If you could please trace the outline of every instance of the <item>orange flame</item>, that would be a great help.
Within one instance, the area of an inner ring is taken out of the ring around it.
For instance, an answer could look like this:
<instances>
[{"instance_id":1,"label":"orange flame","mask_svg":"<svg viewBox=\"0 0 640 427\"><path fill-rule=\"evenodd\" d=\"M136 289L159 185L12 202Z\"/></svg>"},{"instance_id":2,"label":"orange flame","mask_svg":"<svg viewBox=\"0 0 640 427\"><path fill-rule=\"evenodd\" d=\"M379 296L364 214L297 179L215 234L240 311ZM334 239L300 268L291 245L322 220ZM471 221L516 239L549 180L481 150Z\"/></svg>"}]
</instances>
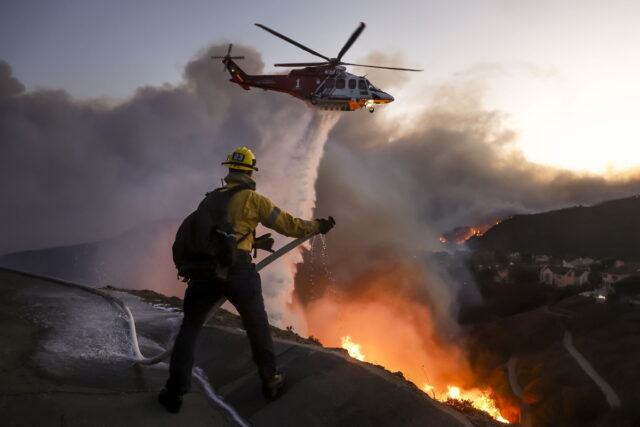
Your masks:
<instances>
[{"instance_id":1,"label":"orange flame","mask_svg":"<svg viewBox=\"0 0 640 427\"><path fill-rule=\"evenodd\" d=\"M475 236L482 236L490 229L494 226L500 224L503 220L497 220L491 223L477 226L473 226L459 227L455 229L443 234L439 239L442 244L451 242L459 244L463 243L471 238Z\"/></svg>"},{"instance_id":2,"label":"orange flame","mask_svg":"<svg viewBox=\"0 0 640 427\"><path fill-rule=\"evenodd\" d=\"M472 406L487 413L493 418L502 423L509 423L509 421L502 416L494 401L490 398L488 393L476 388L467 390L462 389L459 387L451 385L447 385L447 391L442 394L435 394L436 389L433 385L425 384L422 389L425 393L429 394L437 400L445 402L449 399L464 400L471 402Z\"/></svg>"},{"instance_id":3,"label":"orange flame","mask_svg":"<svg viewBox=\"0 0 640 427\"><path fill-rule=\"evenodd\" d=\"M487 413L499 422L508 423L510 422L502 416L494 401L489 397L488 393L482 391L476 388L468 390L464 390L457 386L447 385L447 391L443 393L439 392L435 386L428 384L424 384L422 391L440 401L445 402L449 399L462 400L466 400L470 402L473 407ZM341 347L345 349L351 357L361 361L365 361L365 356L361 351L361 346L353 341L350 336L343 336L341 339L342 345Z\"/></svg>"},{"instance_id":4,"label":"orange flame","mask_svg":"<svg viewBox=\"0 0 640 427\"><path fill-rule=\"evenodd\" d=\"M361 272L357 276L342 282L340 288L332 286L327 289L322 297L306 302L303 310L309 333L328 346L345 348L353 357L383 366L392 371L399 371L409 380L421 388L425 383L429 385L425 391L434 396L441 395L446 400L449 385L458 387L465 397L476 388L477 380L469 364L468 358L462 346L457 340L457 324L451 319L449 308L453 303L451 295L442 291L444 284L435 285L439 279L425 270L424 265L407 257L396 257L390 262L380 263ZM517 416L518 408L507 399L499 399L502 414ZM491 390L478 390L475 406L481 406L480 397L484 396L491 402ZM501 414L489 411L496 417Z\"/></svg>"},{"instance_id":5,"label":"orange flame","mask_svg":"<svg viewBox=\"0 0 640 427\"><path fill-rule=\"evenodd\" d=\"M360 345L355 343L351 341L351 336L345 336L340 339L342 343L341 347L346 350L350 356L356 359L361 361L365 361L365 356L361 353L360 349Z\"/></svg>"}]
</instances>

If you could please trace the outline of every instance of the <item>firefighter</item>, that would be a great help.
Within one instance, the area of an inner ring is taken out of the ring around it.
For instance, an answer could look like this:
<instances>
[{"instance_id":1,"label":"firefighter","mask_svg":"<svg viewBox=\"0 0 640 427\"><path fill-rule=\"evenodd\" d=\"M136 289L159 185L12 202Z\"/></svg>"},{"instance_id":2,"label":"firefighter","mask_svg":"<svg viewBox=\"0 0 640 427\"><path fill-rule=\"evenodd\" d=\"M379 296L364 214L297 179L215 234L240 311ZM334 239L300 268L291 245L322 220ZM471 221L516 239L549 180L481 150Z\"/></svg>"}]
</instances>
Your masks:
<instances>
[{"instance_id":1,"label":"firefighter","mask_svg":"<svg viewBox=\"0 0 640 427\"><path fill-rule=\"evenodd\" d=\"M250 149L242 147L232 152L222 164L229 169L222 191L240 185L250 187L233 194L227 205L227 220L231 224L238 243L234 263L229 267L226 279L214 278L193 278L188 281L183 307L184 317L175 342L170 364L170 373L165 388L159 393L159 401L169 412L178 413L182 404L182 396L189 391L196 339L210 309L220 298L225 297L234 305L240 315L250 343L253 358L263 385L262 390L268 401L279 397L284 391L286 377L284 373L277 370L273 344L261 289L261 279L251 258L251 249L271 250L274 241L269 234L255 239L255 229L259 223L286 236L300 238L319 233L325 234L336 224L332 217L308 221L296 218L276 206L271 200L255 191L256 184L252 177L253 172L258 170L255 157Z\"/></svg>"}]
</instances>

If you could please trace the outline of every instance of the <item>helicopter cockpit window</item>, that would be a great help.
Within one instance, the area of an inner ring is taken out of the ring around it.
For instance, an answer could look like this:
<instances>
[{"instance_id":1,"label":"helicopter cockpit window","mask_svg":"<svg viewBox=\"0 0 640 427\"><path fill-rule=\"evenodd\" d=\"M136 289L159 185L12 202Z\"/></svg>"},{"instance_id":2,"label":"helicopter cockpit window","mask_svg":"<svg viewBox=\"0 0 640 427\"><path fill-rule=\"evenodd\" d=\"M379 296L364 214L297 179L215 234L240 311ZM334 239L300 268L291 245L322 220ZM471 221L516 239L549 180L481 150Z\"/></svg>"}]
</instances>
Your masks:
<instances>
[{"instance_id":1,"label":"helicopter cockpit window","mask_svg":"<svg viewBox=\"0 0 640 427\"><path fill-rule=\"evenodd\" d=\"M335 88L336 82L336 80L332 78L330 78L326 80L325 85L327 89L331 89Z\"/></svg>"},{"instance_id":2,"label":"helicopter cockpit window","mask_svg":"<svg viewBox=\"0 0 640 427\"><path fill-rule=\"evenodd\" d=\"M348 88L351 89L355 89L357 84L357 83L356 79L349 79L348 84Z\"/></svg>"},{"instance_id":3,"label":"helicopter cockpit window","mask_svg":"<svg viewBox=\"0 0 640 427\"><path fill-rule=\"evenodd\" d=\"M345 87L345 79L341 78L337 78L339 79L336 79L336 89L344 89Z\"/></svg>"},{"instance_id":4,"label":"helicopter cockpit window","mask_svg":"<svg viewBox=\"0 0 640 427\"><path fill-rule=\"evenodd\" d=\"M358 88L361 90L367 90L367 86L364 79L359 79L358 84Z\"/></svg>"},{"instance_id":5,"label":"helicopter cockpit window","mask_svg":"<svg viewBox=\"0 0 640 427\"><path fill-rule=\"evenodd\" d=\"M367 80L366 82L368 86L369 90L375 91L379 91L379 89L378 89L374 86Z\"/></svg>"}]
</instances>

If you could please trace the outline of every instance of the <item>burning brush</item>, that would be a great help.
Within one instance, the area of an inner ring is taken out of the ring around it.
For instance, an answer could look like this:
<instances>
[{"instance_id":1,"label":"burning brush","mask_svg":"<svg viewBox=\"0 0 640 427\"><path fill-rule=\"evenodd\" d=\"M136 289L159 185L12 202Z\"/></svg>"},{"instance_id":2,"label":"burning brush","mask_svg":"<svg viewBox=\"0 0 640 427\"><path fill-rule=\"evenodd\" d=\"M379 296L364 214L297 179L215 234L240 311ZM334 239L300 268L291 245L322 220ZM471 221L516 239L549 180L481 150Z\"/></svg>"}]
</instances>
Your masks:
<instances>
[{"instance_id":1,"label":"burning brush","mask_svg":"<svg viewBox=\"0 0 640 427\"><path fill-rule=\"evenodd\" d=\"M502 416L494 401L490 396L490 392L485 391L475 388L466 390L454 385L446 385L446 391L439 390L434 386L430 384L424 384L421 390L436 400L458 407L463 406L470 406L486 413L496 420L503 423L509 423L509 421ZM346 350L351 357L361 361L365 361L365 356L361 351L361 346L353 341L350 336L343 336L341 339L342 345L341 347Z\"/></svg>"}]
</instances>

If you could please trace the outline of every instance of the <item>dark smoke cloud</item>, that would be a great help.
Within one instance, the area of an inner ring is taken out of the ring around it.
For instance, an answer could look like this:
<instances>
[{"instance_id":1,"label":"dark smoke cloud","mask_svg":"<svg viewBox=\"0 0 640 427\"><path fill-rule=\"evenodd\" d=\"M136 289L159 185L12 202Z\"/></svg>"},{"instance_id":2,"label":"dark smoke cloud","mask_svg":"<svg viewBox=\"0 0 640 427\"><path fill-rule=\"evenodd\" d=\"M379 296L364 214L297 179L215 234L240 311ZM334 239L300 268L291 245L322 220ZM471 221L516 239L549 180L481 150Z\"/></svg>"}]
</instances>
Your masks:
<instances>
[{"instance_id":1,"label":"dark smoke cloud","mask_svg":"<svg viewBox=\"0 0 640 427\"><path fill-rule=\"evenodd\" d=\"M217 45L202 52L185 67L182 84L140 88L130 99L114 106L103 100L78 101L59 90L26 91L7 64L0 61L0 197L4 204L0 214L0 253L103 239L140 225L167 218L179 219L191 210L207 190L216 186L224 171L218 161L234 147L245 144L254 147L261 158L279 158L265 135L286 136L288 126L308 121L308 108L285 95L243 90L229 83L220 66L208 56L224 52L227 46ZM373 116L365 112L345 113L332 131L319 172L316 216L335 215L339 224L329 236L329 265L335 285L354 292L366 285L366 279L400 258L413 259L422 266L424 253L440 249L437 237L443 232L460 225L476 224L503 213L528 212L594 202L640 192L640 181L635 177L613 181L532 164L513 146L517 133L504 127L503 113L484 109L482 84L453 82L428 90L429 106L416 117L388 119L404 100L379 109ZM437 302L446 307L454 303L455 290L446 289L446 278L426 268L423 277L406 295ZM407 82L402 74L380 71L369 76L374 84L392 92ZM260 73L263 65L254 49L236 46L236 52L248 57L243 66L248 73ZM359 62L405 66L402 59L375 53ZM162 262L168 275L172 270L169 258L144 255L146 268L152 271L154 262ZM303 274L298 282L298 295L317 295L323 292L306 292Z\"/></svg>"},{"instance_id":2,"label":"dark smoke cloud","mask_svg":"<svg viewBox=\"0 0 640 427\"><path fill-rule=\"evenodd\" d=\"M12 76L12 68L7 62L0 60L0 99L8 97L17 95L23 92L25 88L17 79Z\"/></svg>"},{"instance_id":3,"label":"dark smoke cloud","mask_svg":"<svg viewBox=\"0 0 640 427\"><path fill-rule=\"evenodd\" d=\"M338 222L336 230L328 235L329 269L335 278L333 282L323 277L324 267L314 273L312 268L304 269L297 283L297 296L305 303L324 294L333 285L355 296L365 291L372 278L410 259L426 265L425 252L444 250L437 239L441 233L461 225L482 225L508 214L542 211L580 204L592 204L604 200L640 193L640 174L614 180L547 167L527 161L515 146L516 132L504 127L504 114L485 110L482 104L482 87L475 83L464 85L455 83L432 89L432 103L397 137L398 129L408 125L401 120L389 123L381 109L370 118L355 114L345 115L330 135L317 184L318 214L335 216ZM459 290L432 266L427 267L419 286L406 294L408 299L420 298L427 304L439 303L455 305L455 295ZM319 257L317 253L305 255L310 265Z\"/></svg>"},{"instance_id":4,"label":"dark smoke cloud","mask_svg":"<svg viewBox=\"0 0 640 427\"><path fill-rule=\"evenodd\" d=\"M378 88L382 90L392 92L397 89L406 86L411 80L415 76L414 72L400 72L396 71L372 68L352 67L351 73L359 75L365 75L368 80ZM404 57L401 52L385 53L377 50L373 50L368 54L359 58L353 63L382 66L413 68L420 68L406 62Z\"/></svg>"},{"instance_id":5,"label":"dark smoke cloud","mask_svg":"<svg viewBox=\"0 0 640 427\"><path fill-rule=\"evenodd\" d=\"M292 121L299 120L306 108L282 95L252 91L247 92L228 82L228 76L221 72L222 65L208 57L225 51L227 46L215 45L202 52L185 67L182 84L140 88L129 100L113 106L102 100L80 101L59 90L39 90L26 93L6 62L0 62L0 196L3 208L0 212L0 253L101 239L146 222L166 218L179 218L192 209L204 192L218 185L225 171L218 164L230 150L239 145L250 145L260 154L264 149L259 135L273 124L273 112L277 111ZM263 67L259 54L249 47L237 46L235 51L248 56L242 65L248 73L259 73Z\"/></svg>"},{"instance_id":6,"label":"dark smoke cloud","mask_svg":"<svg viewBox=\"0 0 640 427\"><path fill-rule=\"evenodd\" d=\"M418 218L437 230L458 225L474 224L499 211L528 212L557 208L575 204L591 204L602 200L635 194L640 191L640 172L631 173L625 178L608 180L601 176L589 175L544 166L527 161L515 146L516 132L503 126L504 113L485 110L482 105L482 91L476 87L444 86L436 90L431 106L413 120L411 130L391 143L396 127L405 123L389 123L382 118L373 121L366 127L361 125L362 117L345 117L336 127L330 136L332 141L323 164L318 185L318 194L321 205L331 203L331 196L324 200L334 187L328 176L336 168L331 164L348 154L351 166L340 172L347 175L341 179L348 185L356 174L359 182L369 182L381 189L380 193L385 195L396 189L392 196L405 195L403 201L394 206L404 212L415 209ZM353 193L359 193L359 188L353 188ZM361 141L369 141L365 147Z\"/></svg>"}]
</instances>

